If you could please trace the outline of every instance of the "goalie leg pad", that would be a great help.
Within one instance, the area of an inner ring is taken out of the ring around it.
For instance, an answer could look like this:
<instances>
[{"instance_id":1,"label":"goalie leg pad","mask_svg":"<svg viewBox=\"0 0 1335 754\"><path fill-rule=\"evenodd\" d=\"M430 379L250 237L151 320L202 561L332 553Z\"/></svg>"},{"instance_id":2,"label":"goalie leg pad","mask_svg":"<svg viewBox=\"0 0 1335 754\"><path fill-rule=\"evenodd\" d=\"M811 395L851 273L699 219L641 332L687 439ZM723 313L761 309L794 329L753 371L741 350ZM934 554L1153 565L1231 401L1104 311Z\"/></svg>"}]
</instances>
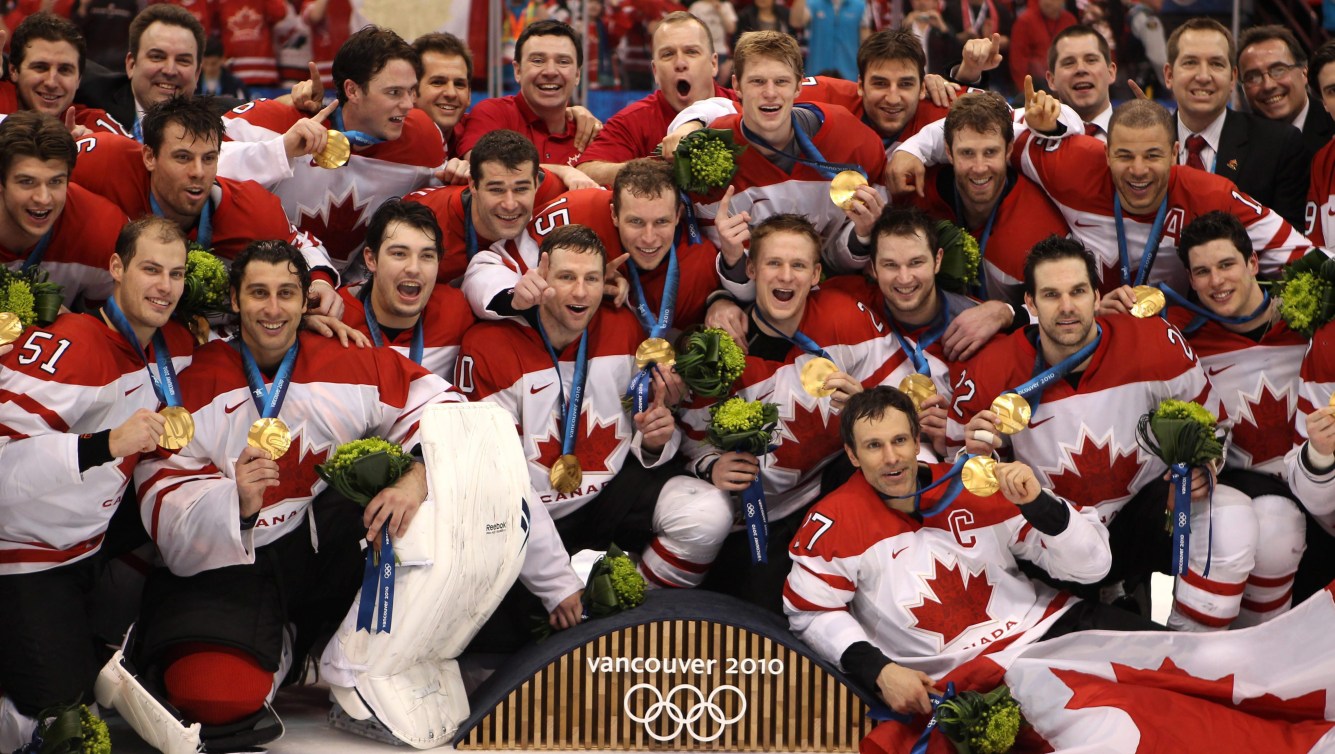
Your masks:
<instances>
[{"instance_id":1,"label":"goalie leg pad","mask_svg":"<svg viewBox=\"0 0 1335 754\"><path fill-rule=\"evenodd\" d=\"M125 659L122 650L118 650L100 672L95 685L96 702L103 708L115 708L145 741L164 754L193 754L201 749L201 725L197 723L187 726L181 720L179 714L141 684Z\"/></svg>"},{"instance_id":2,"label":"goalie leg pad","mask_svg":"<svg viewBox=\"0 0 1335 754\"><path fill-rule=\"evenodd\" d=\"M704 579L732 525L733 519L731 502L728 495L711 484L686 476L678 476L668 481L660 493L654 513L655 537L643 552L640 567L649 585L685 588L698 586Z\"/></svg>"},{"instance_id":3,"label":"goalie leg pad","mask_svg":"<svg viewBox=\"0 0 1335 754\"><path fill-rule=\"evenodd\" d=\"M0 752L12 752L29 743L38 723L35 719L22 714L8 696L0 696Z\"/></svg>"}]
</instances>

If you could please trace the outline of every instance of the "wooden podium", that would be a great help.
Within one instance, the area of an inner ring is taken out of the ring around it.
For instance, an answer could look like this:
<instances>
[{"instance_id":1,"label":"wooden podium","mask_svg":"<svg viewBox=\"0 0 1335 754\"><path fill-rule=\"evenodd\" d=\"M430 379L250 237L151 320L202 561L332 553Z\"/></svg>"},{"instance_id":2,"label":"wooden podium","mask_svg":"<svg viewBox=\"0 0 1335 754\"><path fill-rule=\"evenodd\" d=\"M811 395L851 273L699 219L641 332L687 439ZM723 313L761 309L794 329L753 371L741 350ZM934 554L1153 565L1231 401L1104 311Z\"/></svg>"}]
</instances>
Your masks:
<instances>
[{"instance_id":1,"label":"wooden podium","mask_svg":"<svg viewBox=\"0 0 1335 754\"><path fill-rule=\"evenodd\" d=\"M461 727L455 746L476 749L581 750L585 749L730 751L851 752L871 729L867 702L839 670L822 661L790 633L783 618L727 596L696 590L651 591L644 605L613 617L585 623L517 653L470 697L473 714Z\"/></svg>"}]
</instances>

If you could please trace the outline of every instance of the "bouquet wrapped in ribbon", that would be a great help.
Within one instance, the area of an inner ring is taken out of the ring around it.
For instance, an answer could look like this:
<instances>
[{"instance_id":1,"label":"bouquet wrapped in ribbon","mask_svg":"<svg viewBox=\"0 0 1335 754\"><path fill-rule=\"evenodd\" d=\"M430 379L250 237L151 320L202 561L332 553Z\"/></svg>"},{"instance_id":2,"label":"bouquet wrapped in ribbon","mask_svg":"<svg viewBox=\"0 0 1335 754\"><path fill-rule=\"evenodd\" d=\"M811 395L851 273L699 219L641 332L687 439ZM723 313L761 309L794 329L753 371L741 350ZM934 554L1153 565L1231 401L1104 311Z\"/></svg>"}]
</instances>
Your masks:
<instances>
[{"instance_id":1,"label":"bouquet wrapped in ribbon","mask_svg":"<svg viewBox=\"0 0 1335 754\"><path fill-rule=\"evenodd\" d=\"M1024 721L1019 704L1012 697L1007 686L1001 685L986 694L974 691L966 691L939 704L935 711L935 718L943 733L951 740L959 754L1007 754L1015 745L1017 736Z\"/></svg>"},{"instance_id":2,"label":"bouquet wrapped in ribbon","mask_svg":"<svg viewBox=\"0 0 1335 754\"><path fill-rule=\"evenodd\" d=\"M586 618L600 618L609 616L640 605L644 602L646 583L633 561L615 545L611 544L606 553L593 564L581 599Z\"/></svg>"},{"instance_id":3,"label":"bouquet wrapped in ribbon","mask_svg":"<svg viewBox=\"0 0 1335 754\"><path fill-rule=\"evenodd\" d=\"M981 257L978 241L966 230L950 221L944 220L937 222L938 243L943 252L941 267L937 275L937 284L944 290L956 293L966 293L978 282Z\"/></svg>"},{"instance_id":4,"label":"bouquet wrapped in ribbon","mask_svg":"<svg viewBox=\"0 0 1335 754\"><path fill-rule=\"evenodd\" d=\"M30 742L17 750L14 754L111 754L112 748L108 727L104 721L95 715L84 704L77 704L43 711L38 717L39 723Z\"/></svg>"},{"instance_id":5,"label":"bouquet wrapped in ribbon","mask_svg":"<svg viewBox=\"0 0 1335 754\"><path fill-rule=\"evenodd\" d=\"M376 437L341 444L324 464L315 466L317 474L341 495L364 507L383 490L392 485L409 470L415 460L398 445ZM368 548L356 629L372 631L374 617L379 616L374 630L389 633L391 626L394 584L395 559L389 532L390 522L386 521L381 530L379 550Z\"/></svg>"},{"instance_id":6,"label":"bouquet wrapped in ribbon","mask_svg":"<svg viewBox=\"0 0 1335 754\"><path fill-rule=\"evenodd\" d=\"M1169 465L1174 501L1170 525L1173 532L1172 575L1180 575L1186 571L1190 531L1191 474L1194 467L1211 465L1223 458L1224 450L1219 434L1217 418L1197 403L1166 399L1153 411L1141 417L1137 427L1138 440L1141 446Z\"/></svg>"},{"instance_id":7,"label":"bouquet wrapped in ribbon","mask_svg":"<svg viewBox=\"0 0 1335 754\"><path fill-rule=\"evenodd\" d=\"M13 271L0 265L0 312L14 313L25 328L35 325L49 325L58 317L63 303L63 286L49 280L47 272L38 266L26 271Z\"/></svg>"},{"instance_id":8,"label":"bouquet wrapped in ribbon","mask_svg":"<svg viewBox=\"0 0 1335 754\"><path fill-rule=\"evenodd\" d=\"M746 452L759 458L772 451L772 439L778 424L778 407L774 404L734 397L710 407L711 419L707 429L707 440L714 447L726 452ZM748 535L752 564L767 563L767 518L762 473L758 473L756 477L741 494L742 509Z\"/></svg>"},{"instance_id":9,"label":"bouquet wrapped in ribbon","mask_svg":"<svg viewBox=\"0 0 1335 754\"><path fill-rule=\"evenodd\" d=\"M735 143L731 130L705 128L694 132L681 139L673 155L673 169L674 181L679 188L689 193L703 195L724 187L730 183L737 170L737 159L746 147Z\"/></svg>"},{"instance_id":10,"label":"bouquet wrapped in ribbon","mask_svg":"<svg viewBox=\"0 0 1335 754\"><path fill-rule=\"evenodd\" d=\"M1310 252L1284 270L1283 280L1278 283L1281 297L1279 309L1281 316L1291 329L1309 338L1322 326L1335 317L1335 262L1319 249Z\"/></svg>"},{"instance_id":11,"label":"bouquet wrapped in ribbon","mask_svg":"<svg viewBox=\"0 0 1335 754\"><path fill-rule=\"evenodd\" d=\"M720 328L704 328L685 335L685 345L679 344L675 368L685 383L696 396L719 398L728 395L734 382L739 378L745 368L745 354L728 333Z\"/></svg>"},{"instance_id":12,"label":"bouquet wrapped in ribbon","mask_svg":"<svg viewBox=\"0 0 1335 754\"><path fill-rule=\"evenodd\" d=\"M229 272L223 261L213 253L194 241L189 241L188 246L185 287L174 314L180 321L185 322L200 344L207 342L210 327L208 317L228 313L230 309Z\"/></svg>"}]
</instances>

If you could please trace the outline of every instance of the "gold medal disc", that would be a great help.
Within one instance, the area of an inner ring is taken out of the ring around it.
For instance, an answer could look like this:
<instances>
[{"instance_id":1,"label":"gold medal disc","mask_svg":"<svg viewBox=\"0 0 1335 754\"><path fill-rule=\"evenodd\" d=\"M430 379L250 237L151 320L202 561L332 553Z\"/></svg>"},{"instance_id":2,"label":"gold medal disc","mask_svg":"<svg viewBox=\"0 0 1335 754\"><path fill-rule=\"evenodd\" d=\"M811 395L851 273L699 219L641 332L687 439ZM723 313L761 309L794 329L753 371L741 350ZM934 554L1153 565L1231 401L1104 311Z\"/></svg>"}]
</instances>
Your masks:
<instances>
[{"instance_id":1,"label":"gold medal disc","mask_svg":"<svg viewBox=\"0 0 1335 754\"><path fill-rule=\"evenodd\" d=\"M991 411L998 415L998 428L1003 434L1010 435L1018 433L1028 427L1032 412L1027 400L1017 393L1009 392L996 397L991 406Z\"/></svg>"},{"instance_id":2,"label":"gold medal disc","mask_svg":"<svg viewBox=\"0 0 1335 754\"><path fill-rule=\"evenodd\" d=\"M1328 404L1331 408L1335 408L1335 394L1332 394Z\"/></svg>"},{"instance_id":3,"label":"gold medal disc","mask_svg":"<svg viewBox=\"0 0 1335 754\"><path fill-rule=\"evenodd\" d=\"M986 497L996 494L1001 489L995 472L996 460L987 456L976 456L967 460L961 471L961 481L965 489L975 496Z\"/></svg>"},{"instance_id":4,"label":"gold medal disc","mask_svg":"<svg viewBox=\"0 0 1335 754\"><path fill-rule=\"evenodd\" d=\"M1146 285L1133 288L1136 299L1136 303L1131 307L1131 315L1140 318L1147 318L1157 315L1166 305L1165 294L1158 288Z\"/></svg>"},{"instance_id":5,"label":"gold medal disc","mask_svg":"<svg viewBox=\"0 0 1335 754\"><path fill-rule=\"evenodd\" d=\"M278 460L287 452L291 444L290 430L280 418L260 418L251 425L247 439L247 444L268 454L272 460Z\"/></svg>"},{"instance_id":6,"label":"gold medal disc","mask_svg":"<svg viewBox=\"0 0 1335 754\"><path fill-rule=\"evenodd\" d=\"M827 397L835 392L834 388L824 387L826 379L839 369L834 362L827 358L821 357L815 357L806 362L802 367L800 373L800 380L804 389L808 394L820 398Z\"/></svg>"},{"instance_id":7,"label":"gold medal disc","mask_svg":"<svg viewBox=\"0 0 1335 754\"><path fill-rule=\"evenodd\" d=\"M312 156L312 160L317 166L327 169L336 169L345 165L349 160L351 153L351 145L347 136L341 132L330 129L328 133L328 141L323 149Z\"/></svg>"},{"instance_id":8,"label":"gold medal disc","mask_svg":"<svg viewBox=\"0 0 1335 754\"><path fill-rule=\"evenodd\" d=\"M578 458L572 454L564 454L557 459L550 469L549 476L553 489L563 494L569 494L579 489L582 481L582 472Z\"/></svg>"},{"instance_id":9,"label":"gold medal disc","mask_svg":"<svg viewBox=\"0 0 1335 754\"><path fill-rule=\"evenodd\" d=\"M911 398L917 411L921 411L924 402L937 394L937 388L930 376L915 372L903 378L899 386L899 390Z\"/></svg>"},{"instance_id":10,"label":"gold medal disc","mask_svg":"<svg viewBox=\"0 0 1335 754\"><path fill-rule=\"evenodd\" d=\"M168 406L158 413L165 419L164 431L158 440L158 445L162 448L169 450L178 450L188 445L193 438L195 427L192 414L181 406Z\"/></svg>"},{"instance_id":11,"label":"gold medal disc","mask_svg":"<svg viewBox=\"0 0 1335 754\"><path fill-rule=\"evenodd\" d=\"M16 314L8 312L0 312L0 346L7 345L13 342L19 338L23 331L23 326L19 318Z\"/></svg>"},{"instance_id":12,"label":"gold medal disc","mask_svg":"<svg viewBox=\"0 0 1335 754\"><path fill-rule=\"evenodd\" d=\"M848 210L853 202L856 189L860 186L869 184L867 178L859 172L851 170L846 170L835 175L830 184L829 193L832 202L841 209Z\"/></svg>"},{"instance_id":13,"label":"gold medal disc","mask_svg":"<svg viewBox=\"0 0 1335 754\"><path fill-rule=\"evenodd\" d=\"M675 363L675 352L671 344L663 338L649 338L642 342L638 347L635 354L635 362L638 369L643 369L651 364L656 364L664 366L669 366Z\"/></svg>"}]
</instances>

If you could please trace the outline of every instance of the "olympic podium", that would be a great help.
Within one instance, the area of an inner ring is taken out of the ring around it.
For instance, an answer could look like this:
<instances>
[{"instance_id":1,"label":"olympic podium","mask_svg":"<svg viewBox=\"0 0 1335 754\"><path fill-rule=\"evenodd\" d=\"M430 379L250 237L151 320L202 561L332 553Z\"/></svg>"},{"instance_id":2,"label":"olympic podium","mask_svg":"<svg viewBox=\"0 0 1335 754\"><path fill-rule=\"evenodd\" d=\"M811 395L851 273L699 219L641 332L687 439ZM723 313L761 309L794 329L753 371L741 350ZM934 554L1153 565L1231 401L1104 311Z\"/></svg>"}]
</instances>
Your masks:
<instances>
[{"instance_id":1,"label":"olympic podium","mask_svg":"<svg viewBox=\"0 0 1335 754\"><path fill-rule=\"evenodd\" d=\"M570 750L575 749L814 752L852 752L873 726L867 710L877 702L855 687L841 671L817 657L789 631L785 619L733 598L701 590L654 590L640 607L558 633L515 654L469 696L472 714L460 727L455 746L465 750Z\"/></svg>"}]
</instances>

